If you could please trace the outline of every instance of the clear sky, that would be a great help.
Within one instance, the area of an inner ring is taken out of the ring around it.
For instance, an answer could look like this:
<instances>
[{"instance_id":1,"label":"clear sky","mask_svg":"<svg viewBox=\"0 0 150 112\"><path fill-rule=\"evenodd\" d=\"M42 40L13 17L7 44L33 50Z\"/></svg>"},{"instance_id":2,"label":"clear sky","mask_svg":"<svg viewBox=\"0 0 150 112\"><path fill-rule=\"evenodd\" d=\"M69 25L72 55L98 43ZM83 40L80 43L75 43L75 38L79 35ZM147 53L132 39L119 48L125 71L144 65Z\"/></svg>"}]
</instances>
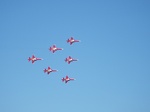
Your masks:
<instances>
[{"instance_id":1,"label":"clear sky","mask_svg":"<svg viewBox=\"0 0 150 112\"><path fill-rule=\"evenodd\" d=\"M0 0L0 60L0 112L150 112L150 0L52 0ZM53 54L47 49L54 44L65 49ZM27 59L33 54L44 59L31 64ZM69 55L80 60L69 65L63 60ZM69 46L66 41L71 36L82 41ZM61 78L67 75L77 79L66 84L61 81ZM51 73L50 75L44 74L43 69L49 66L59 72Z\"/></svg>"}]
</instances>

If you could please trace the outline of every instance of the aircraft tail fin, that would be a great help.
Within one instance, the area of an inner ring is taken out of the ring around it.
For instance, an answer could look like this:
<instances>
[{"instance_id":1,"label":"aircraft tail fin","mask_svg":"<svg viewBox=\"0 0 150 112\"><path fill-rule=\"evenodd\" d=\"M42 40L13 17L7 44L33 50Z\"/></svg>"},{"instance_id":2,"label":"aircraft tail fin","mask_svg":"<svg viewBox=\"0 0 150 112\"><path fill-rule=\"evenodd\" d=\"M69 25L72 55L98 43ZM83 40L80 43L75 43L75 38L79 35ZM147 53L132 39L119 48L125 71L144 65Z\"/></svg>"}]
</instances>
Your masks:
<instances>
[{"instance_id":1,"label":"aircraft tail fin","mask_svg":"<svg viewBox=\"0 0 150 112\"><path fill-rule=\"evenodd\" d=\"M65 62L67 62L67 58L66 57Z\"/></svg>"},{"instance_id":2,"label":"aircraft tail fin","mask_svg":"<svg viewBox=\"0 0 150 112\"><path fill-rule=\"evenodd\" d=\"M67 43L71 40L67 39Z\"/></svg>"},{"instance_id":3,"label":"aircraft tail fin","mask_svg":"<svg viewBox=\"0 0 150 112\"><path fill-rule=\"evenodd\" d=\"M50 47L49 50L52 51L52 47Z\"/></svg>"},{"instance_id":4,"label":"aircraft tail fin","mask_svg":"<svg viewBox=\"0 0 150 112\"><path fill-rule=\"evenodd\" d=\"M31 61L31 58L29 56L28 61Z\"/></svg>"},{"instance_id":5,"label":"aircraft tail fin","mask_svg":"<svg viewBox=\"0 0 150 112\"><path fill-rule=\"evenodd\" d=\"M44 73L47 72L46 68L45 70L44 68Z\"/></svg>"},{"instance_id":6,"label":"aircraft tail fin","mask_svg":"<svg viewBox=\"0 0 150 112\"><path fill-rule=\"evenodd\" d=\"M64 82L64 80L66 79L62 78L62 82Z\"/></svg>"}]
</instances>

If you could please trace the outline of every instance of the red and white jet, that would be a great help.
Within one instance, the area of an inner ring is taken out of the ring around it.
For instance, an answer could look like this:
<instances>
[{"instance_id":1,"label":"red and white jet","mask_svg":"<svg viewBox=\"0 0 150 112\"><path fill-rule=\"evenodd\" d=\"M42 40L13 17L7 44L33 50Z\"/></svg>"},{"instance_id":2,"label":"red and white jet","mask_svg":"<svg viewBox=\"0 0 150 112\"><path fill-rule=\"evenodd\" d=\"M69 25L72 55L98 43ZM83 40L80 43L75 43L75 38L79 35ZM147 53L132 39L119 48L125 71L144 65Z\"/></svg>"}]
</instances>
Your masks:
<instances>
[{"instance_id":1,"label":"red and white jet","mask_svg":"<svg viewBox=\"0 0 150 112\"><path fill-rule=\"evenodd\" d=\"M80 40L76 40L72 37L69 37L71 38L67 40L67 43L70 43L71 46L74 42L80 42Z\"/></svg>"},{"instance_id":2,"label":"red and white jet","mask_svg":"<svg viewBox=\"0 0 150 112\"><path fill-rule=\"evenodd\" d=\"M63 83L65 81L66 84L68 81L72 81L76 79L72 78L69 78L67 75L64 79L64 76L62 79Z\"/></svg>"},{"instance_id":3,"label":"red and white jet","mask_svg":"<svg viewBox=\"0 0 150 112\"><path fill-rule=\"evenodd\" d=\"M32 63L33 63L38 60L44 60L41 58L36 58L33 54L31 58L29 56L28 61L32 61Z\"/></svg>"},{"instance_id":4,"label":"red and white jet","mask_svg":"<svg viewBox=\"0 0 150 112\"><path fill-rule=\"evenodd\" d=\"M69 63L67 64L69 64L74 61L78 61L78 59L75 59L70 56L64 60L67 62Z\"/></svg>"},{"instance_id":5,"label":"red and white jet","mask_svg":"<svg viewBox=\"0 0 150 112\"><path fill-rule=\"evenodd\" d=\"M58 70L54 70L49 67L47 68L49 69L44 69L44 73L48 72L46 73L49 74L52 72L56 72Z\"/></svg>"},{"instance_id":6,"label":"red and white jet","mask_svg":"<svg viewBox=\"0 0 150 112\"><path fill-rule=\"evenodd\" d=\"M58 50L63 50L63 48L57 48L56 45L54 45L50 47L49 50L53 52L53 53Z\"/></svg>"}]
</instances>

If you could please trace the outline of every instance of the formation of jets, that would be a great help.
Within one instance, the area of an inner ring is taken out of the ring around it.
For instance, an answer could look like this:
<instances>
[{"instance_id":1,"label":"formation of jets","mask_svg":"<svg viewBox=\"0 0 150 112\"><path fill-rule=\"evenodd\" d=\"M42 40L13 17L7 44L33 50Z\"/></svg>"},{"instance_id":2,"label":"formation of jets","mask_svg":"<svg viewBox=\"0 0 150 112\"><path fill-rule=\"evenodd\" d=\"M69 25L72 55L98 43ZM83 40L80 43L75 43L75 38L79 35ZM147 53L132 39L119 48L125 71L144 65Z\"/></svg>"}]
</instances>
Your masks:
<instances>
[{"instance_id":1,"label":"formation of jets","mask_svg":"<svg viewBox=\"0 0 150 112\"><path fill-rule=\"evenodd\" d=\"M59 48L55 46L57 45L53 45L48 49L53 53L54 53L59 50L63 50L63 48ZM33 65L34 62L40 60L44 60L42 58L38 58L33 55L31 56L33 57L29 57L28 60L29 61L33 62L32 63ZM56 72L59 70L56 70L52 69L49 65L47 69L46 68L43 70L45 74L46 72L48 75L52 72ZM78 59L75 59L70 56L69 56L65 59L65 63L66 62L69 64L74 61L78 61ZM72 37L70 37L67 41L67 43L71 43L69 44L71 45L76 42L81 42L78 40L76 40ZM69 78L68 75L67 76L62 78L62 81L66 83L69 81L72 81L76 79L72 78Z\"/></svg>"}]
</instances>

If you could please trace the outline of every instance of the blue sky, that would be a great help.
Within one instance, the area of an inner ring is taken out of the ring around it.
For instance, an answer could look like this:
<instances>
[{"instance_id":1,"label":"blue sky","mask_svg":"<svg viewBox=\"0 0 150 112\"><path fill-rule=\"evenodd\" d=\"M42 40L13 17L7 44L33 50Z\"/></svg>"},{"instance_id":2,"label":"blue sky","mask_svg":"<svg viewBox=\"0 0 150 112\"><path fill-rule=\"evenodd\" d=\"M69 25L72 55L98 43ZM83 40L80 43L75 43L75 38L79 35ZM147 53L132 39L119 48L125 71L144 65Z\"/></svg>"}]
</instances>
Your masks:
<instances>
[{"instance_id":1,"label":"blue sky","mask_svg":"<svg viewBox=\"0 0 150 112\"><path fill-rule=\"evenodd\" d=\"M150 112L150 107L150 42L150 2L147 0L128 0L124 1L116 0L86 0L78 1L65 0L61 1L43 0L28 0L24 1L14 0L0 0L0 45L1 53L0 57L1 61L0 68L1 68L0 77L0 111L3 112L71 112L141 112ZM47 49L54 44L65 49L53 54ZM34 64L29 63L27 59L33 54L36 56L44 59L45 60L35 62ZM60 71L48 75L44 74L43 69L49 66ZM76 78L76 80L65 84L61 82L61 78L67 75ZM71 46L65 41L72 36L82 41L80 43L76 43ZM69 55L80 60L69 65L63 61Z\"/></svg>"}]
</instances>

